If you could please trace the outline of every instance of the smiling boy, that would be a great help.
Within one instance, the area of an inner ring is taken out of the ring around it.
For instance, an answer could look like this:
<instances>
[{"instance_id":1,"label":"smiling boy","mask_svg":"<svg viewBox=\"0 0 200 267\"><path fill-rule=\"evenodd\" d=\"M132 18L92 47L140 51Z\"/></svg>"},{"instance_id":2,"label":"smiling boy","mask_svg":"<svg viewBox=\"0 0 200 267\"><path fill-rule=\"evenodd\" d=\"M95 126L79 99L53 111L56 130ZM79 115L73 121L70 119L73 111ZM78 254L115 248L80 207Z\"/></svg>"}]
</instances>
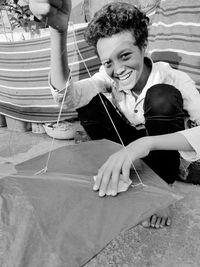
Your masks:
<instances>
[{"instance_id":1,"label":"smiling boy","mask_svg":"<svg viewBox=\"0 0 200 267\"><path fill-rule=\"evenodd\" d=\"M85 36L88 43L94 47L102 65L99 71L90 78L74 82L70 78L70 71L68 66L66 42L69 16L70 16L71 4L70 0L30 0L29 4L32 11L36 16L47 21L50 26L51 36L51 65L50 84L53 97L59 104L62 100L65 88L67 91L64 103L67 108L76 108L81 123L91 138L95 140L104 138L127 145L142 137L168 134L183 130L185 126L184 121L188 117L200 125L200 96L193 82L187 74L173 69L166 63L162 62L154 63L150 58L145 56L148 37L148 17L133 5L125 3L113 3L106 5L96 13L88 26ZM169 146L168 149L162 146L157 146L156 149L147 149L148 153L140 153L144 160L150 167L168 183L172 183L178 178L180 158L179 152ZM99 195L104 196L108 182L112 180L113 190L112 195L115 196L120 173L127 177L131 166L125 168L122 162L118 164L118 157L123 159L124 152L118 154L113 165L109 161L99 170L94 190L99 190ZM171 224L167 214L158 215L148 225L159 227ZM183 136L184 149L193 150ZM107 99L103 93L110 93L111 101ZM104 167L109 165L109 169Z\"/></svg>"}]
</instances>

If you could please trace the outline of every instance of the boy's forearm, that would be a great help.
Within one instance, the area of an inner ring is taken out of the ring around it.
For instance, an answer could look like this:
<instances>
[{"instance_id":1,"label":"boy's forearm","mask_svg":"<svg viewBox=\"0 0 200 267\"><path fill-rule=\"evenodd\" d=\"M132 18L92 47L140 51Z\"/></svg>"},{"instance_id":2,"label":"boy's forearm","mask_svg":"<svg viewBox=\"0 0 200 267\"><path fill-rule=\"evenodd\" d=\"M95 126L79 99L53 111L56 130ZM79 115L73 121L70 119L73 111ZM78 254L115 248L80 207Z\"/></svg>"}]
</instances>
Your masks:
<instances>
[{"instance_id":1,"label":"boy's forearm","mask_svg":"<svg viewBox=\"0 0 200 267\"><path fill-rule=\"evenodd\" d=\"M154 136L148 137L152 140L150 142L151 146L150 150L170 150L189 151L194 151L193 147L190 144L187 140L182 134L177 132L178 133L166 134L167 135Z\"/></svg>"},{"instance_id":2,"label":"boy's forearm","mask_svg":"<svg viewBox=\"0 0 200 267\"><path fill-rule=\"evenodd\" d=\"M56 89L60 90L65 88L66 82L69 74L69 70L67 56L67 48L66 44L67 40L67 31L64 32L60 32L50 27L51 41L51 72L50 70L51 76L50 74L51 83Z\"/></svg>"}]
</instances>

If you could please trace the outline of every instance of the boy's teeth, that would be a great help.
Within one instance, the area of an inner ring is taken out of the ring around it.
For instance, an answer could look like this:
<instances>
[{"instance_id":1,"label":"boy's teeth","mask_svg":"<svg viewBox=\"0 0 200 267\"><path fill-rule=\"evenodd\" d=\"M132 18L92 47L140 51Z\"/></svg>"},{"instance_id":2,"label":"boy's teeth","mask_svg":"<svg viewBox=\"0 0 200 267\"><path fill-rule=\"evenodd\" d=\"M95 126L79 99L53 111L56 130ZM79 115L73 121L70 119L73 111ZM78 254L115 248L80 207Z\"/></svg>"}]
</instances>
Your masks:
<instances>
[{"instance_id":1,"label":"boy's teeth","mask_svg":"<svg viewBox=\"0 0 200 267\"><path fill-rule=\"evenodd\" d=\"M124 80L128 78L130 74L129 72L128 74L127 74L124 76L123 77L119 77L120 80Z\"/></svg>"}]
</instances>

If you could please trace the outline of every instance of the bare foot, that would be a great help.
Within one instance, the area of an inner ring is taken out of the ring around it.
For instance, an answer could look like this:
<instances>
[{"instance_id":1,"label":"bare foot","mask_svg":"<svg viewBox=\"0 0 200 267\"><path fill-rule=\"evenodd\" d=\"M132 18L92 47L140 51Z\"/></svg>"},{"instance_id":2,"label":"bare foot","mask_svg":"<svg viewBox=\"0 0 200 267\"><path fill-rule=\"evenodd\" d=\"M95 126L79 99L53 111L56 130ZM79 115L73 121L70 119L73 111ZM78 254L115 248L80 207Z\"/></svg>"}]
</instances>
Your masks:
<instances>
[{"instance_id":1,"label":"bare foot","mask_svg":"<svg viewBox=\"0 0 200 267\"><path fill-rule=\"evenodd\" d=\"M172 205L164 209L158 211L147 220L146 220L141 223L143 227L147 228L150 227L158 229L159 228L163 228L165 226L170 226L171 224L172 210L170 209L172 206Z\"/></svg>"}]
</instances>

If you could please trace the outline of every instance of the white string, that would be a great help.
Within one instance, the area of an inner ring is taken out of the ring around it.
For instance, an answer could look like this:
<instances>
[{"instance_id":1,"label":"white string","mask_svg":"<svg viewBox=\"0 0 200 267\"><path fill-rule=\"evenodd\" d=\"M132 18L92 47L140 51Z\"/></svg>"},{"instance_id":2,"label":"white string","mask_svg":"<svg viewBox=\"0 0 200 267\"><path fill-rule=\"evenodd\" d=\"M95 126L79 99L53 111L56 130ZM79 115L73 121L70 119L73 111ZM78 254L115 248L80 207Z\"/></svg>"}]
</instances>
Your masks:
<instances>
[{"instance_id":1,"label":"white string","mask_svg":"<svg viewBox=\"0 0 200 267\"><path fill-rule=\"evenodd\" d=\"M15 151L11 149L11 145L13 140L15 128L16 128L16 120L13 119L14 124L12 128L11 127L11 132L9 136L8 145L9 154L11 159L12 159L14 153L12 152ZM15 162L14 161L14 157L13 160L13 165ZM8 128L8 125L7 126Z\"/></svg>"},{"instance_id":2,"label":"white string","mask_svg":"<svg viewBox=\"0 0 200 267\"><path fill-rule=\"evenodd\" d=\"M69 71L69 74L68 79L67 79L65 88L60 91L66 90L64 92L63 98L61 104L61 108L60 106L58 117L56 123L56 127L60 126L59 125L59 123L62 111L64 104L65 99L67 91L67 88L70 81L72 70L71 68ZM40 174L45 173L47 172L50 159L53 149L54 141L55 141L55 137L53 137L51 143L50 148L47 159L45 166L43 169L35 173L35 175L39 175ZM74 49L74 55L73 53L72 63L74 62L75 61L76 49ZM62 56L65 51L64 49L61 55ZM73 64L72 64L72 68L73 68ZM46 22L47 24L47 19Z\"/></svg>"},{"instance_id":3,"label":"white string","mask_svg":"<svg viewBox=\"0 0 200 267\"><path fill-rule=\"evenodd\" d=\"M99 96L102 103L111 122L118 137L121 143L125 150L126 149L127 149L116 127L114 122L111 117L107 108L100 94L99 89L93 81L91 78L91 81L98 93L98 97ZM74 42L79 55L85 67L90 78L92 77L92 76L87 66L83 57L77 44L77 41L75 33L74 24L72 23ZM129 156L129 160L136 174L139 181L139 182L138 186L140 184L144 186L144 183L143 183L141 178L139 174L136 169L134 164L130 158ZM135 186L137 185L133 185L131 186Z\"/></svg>"},{"instance_id":4,"label":"white string","mask_svg":"<svg viewBox=\"0 0 200 267\"><path fill-rule=\"evenodd\" d=\"M51 143L50 149L48 155L45 167L41 170L35 173L35 175L42 174L42 173L46 173L48 169L48 166L49 162L53 149L54 142L55 138L53 136ZM61 104L61 105L58 116L56 123L56 127L60 126L59 125L59 123L63 107L65 98L67 92L66 88L67 90L67 86L63 89L64 91L65 89L63 98ZM69 83L69 80L71 76L71 71L70 69L69 75L67 80L66 85Z\"/></svg>"}]
</instances>

